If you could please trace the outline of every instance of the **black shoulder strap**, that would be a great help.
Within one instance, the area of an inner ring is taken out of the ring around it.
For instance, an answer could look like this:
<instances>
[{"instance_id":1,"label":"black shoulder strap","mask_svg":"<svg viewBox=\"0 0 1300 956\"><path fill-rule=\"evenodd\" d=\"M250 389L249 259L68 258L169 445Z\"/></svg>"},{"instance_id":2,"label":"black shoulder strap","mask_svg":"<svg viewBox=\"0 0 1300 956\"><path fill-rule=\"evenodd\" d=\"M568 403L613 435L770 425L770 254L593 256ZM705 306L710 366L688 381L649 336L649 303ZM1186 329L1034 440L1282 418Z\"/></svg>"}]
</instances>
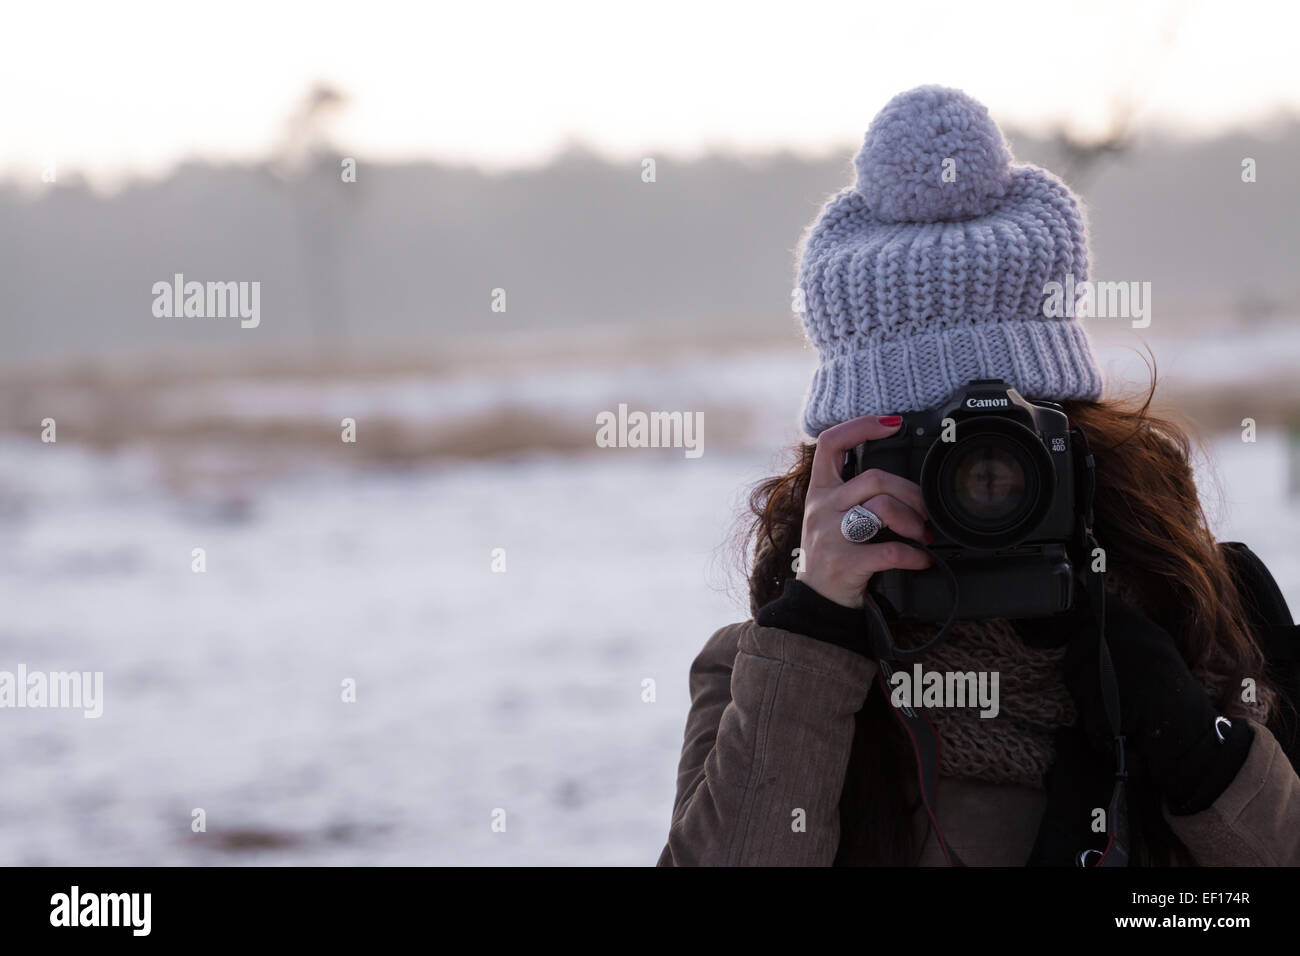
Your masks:
<instances>
[{"instance_id":1,"label":"black shoulder strap","mask_svg":"<svg viewBox=\"0 0 1300 956\"><path fill-rule=\"evenodd\" d=\"M1300 686L1300 627L1296 626L1281 590L1265 565L1245 544L1238 542L1220 542L1221 547L1233 573L1254 634L1266 658L1270 678L1286 699L1270 721L1269 727L1293 765L1300 772Z\"/></svg>"},{"instance_id":2,"label":"black shoulder strap","mask_svg":"<svg viewBox=\"0 0 1300 956\"><path fill-rule=\"evenodd\" d=\"M1279 626L1290 626L1295 623L1279 586L1260 558L1242 542L1219 542L1221 547L1235 575L1245 591L1242 596L1250 613L1256 617L1258 623Z\"/></svg>"}]
</instances>

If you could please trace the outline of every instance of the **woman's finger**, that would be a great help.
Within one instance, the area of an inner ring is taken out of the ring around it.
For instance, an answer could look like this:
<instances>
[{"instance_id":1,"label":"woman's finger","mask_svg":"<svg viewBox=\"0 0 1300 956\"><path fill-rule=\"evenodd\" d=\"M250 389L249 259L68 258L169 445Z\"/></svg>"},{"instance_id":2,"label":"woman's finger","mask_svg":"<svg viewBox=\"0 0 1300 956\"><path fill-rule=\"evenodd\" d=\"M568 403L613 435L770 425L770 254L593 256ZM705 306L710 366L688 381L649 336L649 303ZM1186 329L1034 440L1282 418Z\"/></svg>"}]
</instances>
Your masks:
<instances>
[{"instance_id":1,"label":"woman's finger","mask_svg":"<svg viewBox=\"0 0 1300 956\"><path fill-rule=\"evenodd\" d=\"M886 494L901 501L924 518L928 518L920 486L907 479L881 469L869 469L843 483L831 493L826 500L840 511L847 511L852 507L878 495Z\"/></svg>"},{"instance_id":2,"label":"woman's finger","mask_svg":"<svg viewBox=\"0 0 1300 956\"><path fill-rule=\"evenodd\" d=\"M838 486L842 483L841 474L845 453L863 442L888 437L896 432L901 424L901 416L864 416L841 423L825 430L818 435L810 477L810 488L825 488Z\"/></svg>"},{"instance_id":3,"label":"woman's finger","mask_svg":"<svg viewBox=\"0 0 1300 956\"><path fill-rule=\"evenodd\" d=\"M891 495L881 494L862 502L862 506L874 513L882 521L884 526L890 529L899 536L919 541L924 541L926 533L924 518L913 508Z\"/></svg>"},{"instance_id":4,"label":"woman's finger","mask_svg":"<svg viewBox=\"0 0 1300 956\"><path fill-rule=\"evenodd\" d=\"M932 566L933 561L925 552L899 541L891 541L878 544L868 544L861 546L865 554L859 567L873 574L892 569L923 570Z\"/></svg>"}]
</instances>

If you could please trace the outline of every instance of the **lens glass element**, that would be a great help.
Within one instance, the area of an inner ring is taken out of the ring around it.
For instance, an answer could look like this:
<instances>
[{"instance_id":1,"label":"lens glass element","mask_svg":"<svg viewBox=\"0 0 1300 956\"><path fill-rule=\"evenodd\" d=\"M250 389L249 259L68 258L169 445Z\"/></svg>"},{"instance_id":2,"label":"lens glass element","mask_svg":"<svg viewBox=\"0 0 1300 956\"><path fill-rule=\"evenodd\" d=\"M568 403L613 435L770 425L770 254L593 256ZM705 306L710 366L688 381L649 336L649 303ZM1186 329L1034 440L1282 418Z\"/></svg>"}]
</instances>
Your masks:
<instances>
[{"instance_id":1,"label":"lens glass element","mask_svg":"<svg viewBox=\"0 0 1300 956\"><path fill-rule=\"evenodd\" d=\"M1014 448L1003 442L983 442L976 440L967 448L957 450L951 469L951 501L959 515L979 526L1000 525L1008 519L1020 517L1026 509L1026 464Z\"/></svg>"}]
</instances>

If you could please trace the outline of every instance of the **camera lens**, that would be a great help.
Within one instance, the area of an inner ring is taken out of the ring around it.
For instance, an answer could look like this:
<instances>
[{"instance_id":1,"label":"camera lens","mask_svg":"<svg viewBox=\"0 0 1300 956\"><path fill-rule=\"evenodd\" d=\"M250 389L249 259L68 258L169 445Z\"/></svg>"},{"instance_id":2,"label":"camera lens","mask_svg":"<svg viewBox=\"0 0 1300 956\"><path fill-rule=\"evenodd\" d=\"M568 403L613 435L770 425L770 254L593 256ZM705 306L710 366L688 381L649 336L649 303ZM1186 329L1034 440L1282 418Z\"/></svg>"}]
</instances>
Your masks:
<instances>
[{"instance_id":1,"label":"camera lens","mask_svg":"<svg viewBox=\"0 0 1300 956\"><path fill-rule=\"evenodd\" d=\"M920 481L925 502L937 527L954 542L971 548L987 550L1008 547L1020 542L1040 523L1051 503L1051 493L1055 482L1053 465L1036 433L1015 422L992 416L983 416L963 421L956 441L934 443L922 467Z\"/></svg>"},{"instance_id":2,"label":"camera lens","mask_svg":"<svg viewBox=\"0 0 1300 956\"><path fill-rule=\"evenodd\" d=\"M1008 449L985 443L976 443L954 456L952 486L952 501L958 512L963 513L979 523L1000 523L1022 510L1025 504L1026 474L1024 463Z\"/></svg>"}]
</instances>

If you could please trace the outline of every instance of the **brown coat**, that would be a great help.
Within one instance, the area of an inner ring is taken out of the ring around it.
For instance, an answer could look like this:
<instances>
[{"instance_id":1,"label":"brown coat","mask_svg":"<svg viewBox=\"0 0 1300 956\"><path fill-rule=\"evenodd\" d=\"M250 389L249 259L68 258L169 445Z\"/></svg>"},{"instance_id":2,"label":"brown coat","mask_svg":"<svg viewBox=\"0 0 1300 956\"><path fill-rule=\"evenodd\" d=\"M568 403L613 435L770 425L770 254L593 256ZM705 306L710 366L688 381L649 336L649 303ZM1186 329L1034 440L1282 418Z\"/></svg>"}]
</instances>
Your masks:
<instances>
[{"instance_id":1,"label":"brown coat","mask_svg":"<svg viewBox=\"0 0 1300 956\"><path fill-rule=\"evenodd\" d=\"M690 669L691 704L679 767L671 828L658 865L831 865L839 845L839 804L855 728L855 719L876 676L876 664L854 652L812 638L748 621L723 627L710 638ZM1255 738L1243 768L1211 808L1189 816L1165 815L1172 829L1199 865L1300 865L1300 781L1271 732L1254 721ZM968 865L1022 865L1033 847L1045 795L1039 790L941 778L937 795L939 825L953 847ZM923 848L919 865L944 865L932 835ZM803 830L793 825L803 810Z\"/></svg>"}]
</instances>

